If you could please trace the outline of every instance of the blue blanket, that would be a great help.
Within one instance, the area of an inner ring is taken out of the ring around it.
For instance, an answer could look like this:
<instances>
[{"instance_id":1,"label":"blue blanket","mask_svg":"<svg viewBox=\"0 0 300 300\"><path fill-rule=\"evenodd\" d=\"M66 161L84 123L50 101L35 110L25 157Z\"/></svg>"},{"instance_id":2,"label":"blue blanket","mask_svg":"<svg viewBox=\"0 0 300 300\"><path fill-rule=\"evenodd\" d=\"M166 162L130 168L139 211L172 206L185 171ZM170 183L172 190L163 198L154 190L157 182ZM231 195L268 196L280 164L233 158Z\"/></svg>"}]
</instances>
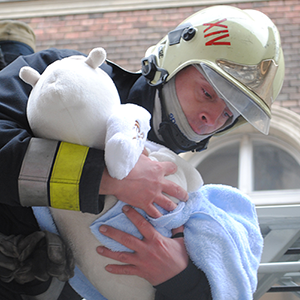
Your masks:
<instances>
[{"instance_id":1,"label":"blue blanket","mask_svg":"<svg viewBox=\"0 0 300 300\"><path fill-rule=\"evenodd\" d=\"M204 185L197 192L191 193L189 199L186 203L180 202L177 208L172 212L161 211L165 214L161 218L155 219L149 218L143 211L137 210L148 219L157 230L167 237L171 237L171 229L185 224L184 234L185 243L189 256L196 266L205 272L211 287L213 299L221 300L236 299L250 300L256 288L257 282L257 273L263 246L263 241L258 224L255 208L251 200L237 189L222 185ZM94 222L90 227L93 233L102 244L116 251L131 251L122 245L106 237L99 232L99 226L105 224L113 226L136 236L142 238L138 231L122 212L123 202L119 201L113 208ZM75 276L70 282L76 291L88 300L105 300L88 282L80 270L76 269ZM45 208L34 208L35 214L40 225L45 223L54 222L42 216L45 212Z\"/></svg>"}]
</instances>

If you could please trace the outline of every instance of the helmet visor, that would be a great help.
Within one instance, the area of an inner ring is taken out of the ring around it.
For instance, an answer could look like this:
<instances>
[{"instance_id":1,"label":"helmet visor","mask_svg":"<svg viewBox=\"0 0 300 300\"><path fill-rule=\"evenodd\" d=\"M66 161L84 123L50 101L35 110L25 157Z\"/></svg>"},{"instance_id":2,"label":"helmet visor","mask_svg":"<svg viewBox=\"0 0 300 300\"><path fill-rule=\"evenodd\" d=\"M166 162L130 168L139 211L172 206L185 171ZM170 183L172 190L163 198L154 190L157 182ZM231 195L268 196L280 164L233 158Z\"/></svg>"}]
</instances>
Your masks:
<instances>
[{"instance_id":1,"label":"helmet visor","mask_svg":"<svg viewBox=\"0 0 300 300\"><path fill-rule=\"evenodd\" d=\"M262 108L252 100L250 96L247 95L236 86L204 63L200 63L200 65L205 77L222 99L229 104L229 109L231 105L240 114L251 124L262 133L267 134L269 133L270 118Z\"/></svg>"}]
</instances>

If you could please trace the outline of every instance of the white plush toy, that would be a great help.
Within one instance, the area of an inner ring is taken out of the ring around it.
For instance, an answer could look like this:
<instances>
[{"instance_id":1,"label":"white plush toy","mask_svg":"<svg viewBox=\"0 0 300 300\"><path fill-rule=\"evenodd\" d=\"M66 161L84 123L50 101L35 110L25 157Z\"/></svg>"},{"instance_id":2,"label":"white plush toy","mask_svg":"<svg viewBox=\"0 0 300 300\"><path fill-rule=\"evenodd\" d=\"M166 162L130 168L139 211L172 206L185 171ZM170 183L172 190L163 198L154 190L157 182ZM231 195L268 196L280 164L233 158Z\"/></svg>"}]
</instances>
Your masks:
<instances>
[{"instance_id":1,"label":"white plush toy","mask_svg":"<svg viewBox=\"0 0 300 300\"><path fill-rule=\"evenodd\" d=\"M94 48L87 58L82 55L76 55L56 61L47 67L41 76L36 70L29 67L22 67L19 75L21 79L33 87L28 100L27 113L29 124L35 136L78 144L105 150L105 160L108 171L111 176L120 179L126 177L136 163L143 149L149 128L150 114L143 108L133 104L121 105L117 90L112 80L99 66L103 64L106 58L106 51L102 48Z\"/></svg>"}]
</instances>

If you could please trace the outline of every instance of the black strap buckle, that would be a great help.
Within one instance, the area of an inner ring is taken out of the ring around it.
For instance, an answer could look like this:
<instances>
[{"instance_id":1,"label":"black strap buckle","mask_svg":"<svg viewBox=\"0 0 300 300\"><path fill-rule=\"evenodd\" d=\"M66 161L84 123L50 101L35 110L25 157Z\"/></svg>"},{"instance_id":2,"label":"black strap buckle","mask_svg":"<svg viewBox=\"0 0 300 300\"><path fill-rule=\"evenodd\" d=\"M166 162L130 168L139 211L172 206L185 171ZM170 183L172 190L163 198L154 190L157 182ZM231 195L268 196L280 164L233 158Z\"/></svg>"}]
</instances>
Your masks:
<instances>
[{"instance_id":1,"label":"black strap buckle","mask_svg":"<svg viewBox=\"0 0 300 300\"><path fill-rule=\"evenodd\" d=\"M141 64L142 62L142 75L148 79L148 84L152 86L158 86L166 82L166 80L169 74L166 70L158 67L157 64L155 55L150 55L150 56L143 59L142 58ZM157 82L154 84L151 82L155 77L158 74L156 73L160 73L160 76Z\"/></svg>"}]
</instances>

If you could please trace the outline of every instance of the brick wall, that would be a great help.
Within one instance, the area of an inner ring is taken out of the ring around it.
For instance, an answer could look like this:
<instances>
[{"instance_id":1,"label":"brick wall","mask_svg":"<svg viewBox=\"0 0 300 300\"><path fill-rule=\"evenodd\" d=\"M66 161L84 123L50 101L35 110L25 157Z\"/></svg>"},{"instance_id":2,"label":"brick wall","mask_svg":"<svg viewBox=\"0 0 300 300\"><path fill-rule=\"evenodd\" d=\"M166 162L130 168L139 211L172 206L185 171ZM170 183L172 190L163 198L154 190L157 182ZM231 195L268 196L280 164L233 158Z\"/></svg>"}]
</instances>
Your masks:
<instances>
[{"instance_id":1,"label":"brick wall","mask_svg":"<svg viewBox=\"0 0 300 300\"><path fill-rule=\"evenodd\" d=\"M148 47L157 43L168 31L172 29L181 21L193 13L205 7L199 6L197 7L189 7L166 9L157 9L95 14L69 15L64 16L26 19L22 19L34 29L37 39L37 51L51 47L75 49L87 54L94 47L101 46L106 49L109 59L132 71L140 69L140 61ZM300 114L300 0L274 1L246 2L233 5L243 9L253 8L261 11L268 15L278 27L280 32L284 51L286 66L286 75L283 89L278 98L279 104Z\"/></svg>"}]
</instances>

